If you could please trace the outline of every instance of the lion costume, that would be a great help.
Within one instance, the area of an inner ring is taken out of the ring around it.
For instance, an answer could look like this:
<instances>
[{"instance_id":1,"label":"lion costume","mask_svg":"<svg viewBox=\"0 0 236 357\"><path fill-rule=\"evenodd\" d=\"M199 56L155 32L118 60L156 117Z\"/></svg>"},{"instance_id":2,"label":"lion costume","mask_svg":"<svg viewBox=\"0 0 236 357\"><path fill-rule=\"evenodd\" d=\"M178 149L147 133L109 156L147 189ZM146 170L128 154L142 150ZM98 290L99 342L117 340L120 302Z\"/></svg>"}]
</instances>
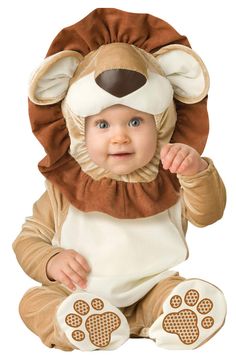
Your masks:
<instances>
[{"instance_id":1,"label":"lion costume","mask_svg":"<svg viewBox=\"0 0 236 357\"><path fill-rule=\"evenodd\" d=\"M62 30L53 41L45 59L31 79L29 94L29 112L33 133L45 148L46 156L39 164L40 171L46 178L46 191L34 205L32 217L28 217L13 245L18 261L26 273L43 285L29 290L24 296L20 305L20 313L27 326L42 339L47 346L70 350L115 349L124 343L130 336L151 338L160 346L172 349L193 349L203 344L223 326L226 313L226 303L222 292L215 286L199 279L184 279L175 271L169 270L189 257L185 237L188 221L202 227L214 222L222 217L225 205L225 190L224 185L211 159L205 158L208 165L207 169L194 176L175 175L163 169L160 160L160 151L164 144L179 142L192 146L201 154L205 145L208 133L207 94L209 86L208 72L200 57L191 49L186 37L181 36L166 22L150 15L130 13L114 9L95 9L79 22ZM157 132L157 142L155 155L147 165L127 175L116 175L96 165L89 157L85 142L85 118L118 103L153 115ZM46 267L49 260L64 249L75 249L87 259L91 268L86 289L79 288L74 293L61 284L47 278Z\"/></svg>"}]
</instances>

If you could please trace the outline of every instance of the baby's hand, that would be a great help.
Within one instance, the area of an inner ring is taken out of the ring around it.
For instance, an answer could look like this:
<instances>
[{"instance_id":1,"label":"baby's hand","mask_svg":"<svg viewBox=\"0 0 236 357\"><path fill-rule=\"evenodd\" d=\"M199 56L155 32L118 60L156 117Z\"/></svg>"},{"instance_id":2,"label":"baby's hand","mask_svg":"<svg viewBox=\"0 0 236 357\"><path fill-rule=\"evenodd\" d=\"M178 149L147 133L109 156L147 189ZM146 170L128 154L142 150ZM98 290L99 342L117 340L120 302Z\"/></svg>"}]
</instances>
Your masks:
<instances>
[{"instance_id":1,"label":"baby's hand","mask_svg":"<svg viewBox=\"0 0 236 357\"><path fill-rule=\"evenodd\" d=\"M46 270L47 275L50 280L55 280L62 283L72 290L75 290L77 284L82 288L86 288L87 275L90 271L88 264L84 257L75 251L71 249L67 250L64 250L57 254L52 257L48 262Z\"/></svg>"},{"instance_id":2,"label":"baby's hand","mask_svg":"<svg viewBox=\"0 0 236 357\"><path fill-rule=\"evenodd\" d=\"M160 156L164 169L169 169L171 173L175 173L188 176L194 175L201 171L205 170L208 165L206 161L202 159L197 151L191 147L187 145L179 143L173 144L167 144L163 147L161 151Z\"/></svg>"}]
</instances>

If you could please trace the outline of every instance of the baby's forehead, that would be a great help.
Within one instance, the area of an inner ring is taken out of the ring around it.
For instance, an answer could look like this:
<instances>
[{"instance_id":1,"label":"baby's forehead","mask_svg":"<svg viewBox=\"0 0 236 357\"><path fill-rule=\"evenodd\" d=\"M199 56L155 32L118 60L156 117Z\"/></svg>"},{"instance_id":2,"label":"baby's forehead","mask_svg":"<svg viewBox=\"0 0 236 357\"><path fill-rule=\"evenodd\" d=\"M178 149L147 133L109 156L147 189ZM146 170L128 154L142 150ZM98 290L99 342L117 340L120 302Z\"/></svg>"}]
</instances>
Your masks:
<instances>
[{"instance_id":1,"label":"baby's forehead","mask_svg":"<svg viewBox=\"0 0 236 357\"><path fill-rule=\"evenodd\" d=\"M105 116L108 117L111 115L112 116L115 114L119 115L120 114L123 116L131 116L129 117L136 116L148 116L152 117L154 116L146 112L139 111L133 108L121 104L117 104L106 108L99 112L87 118L93 118Z\"/></svg>"}]
</instances>

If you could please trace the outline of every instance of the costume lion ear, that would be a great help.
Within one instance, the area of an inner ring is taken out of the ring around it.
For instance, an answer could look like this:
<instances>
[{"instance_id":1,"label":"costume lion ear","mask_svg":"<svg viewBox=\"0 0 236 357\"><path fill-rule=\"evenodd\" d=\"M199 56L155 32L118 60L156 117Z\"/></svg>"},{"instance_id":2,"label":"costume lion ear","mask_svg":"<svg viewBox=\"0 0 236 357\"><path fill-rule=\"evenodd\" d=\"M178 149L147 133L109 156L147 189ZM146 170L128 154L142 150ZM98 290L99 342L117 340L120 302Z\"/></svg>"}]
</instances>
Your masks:
<instances>
[{"instance_id":1,"label":"costume lion ear","mask_svg":"<svg viewBox=\"0 0 236 357\"><path fill-rule=\"evenodd\" d=\"M164 73L171 83L174 90L174 97L184 103L190 104L199 102L207 95L209 88L209 77L208 72L201 58L190 48L182 45L175 44L163 47L158 51L153 54Z\"/></svg>"},{"instance_id":2,"label":"costume lion ear","mask_svg":"<svg viewBox=\"0 0 236 357\"><path fill-rule=\"evenodd\" d=\"M53 104L58 102L64 98L68 89L70 80L73 76L79 64L82 60L83 56L78 52L70 50L66 50L57 53L49 57L47 57L33 75L30 81L29 92L29 97L32 102L39 105L44 105Z\"/></svg>"}]
</instances>

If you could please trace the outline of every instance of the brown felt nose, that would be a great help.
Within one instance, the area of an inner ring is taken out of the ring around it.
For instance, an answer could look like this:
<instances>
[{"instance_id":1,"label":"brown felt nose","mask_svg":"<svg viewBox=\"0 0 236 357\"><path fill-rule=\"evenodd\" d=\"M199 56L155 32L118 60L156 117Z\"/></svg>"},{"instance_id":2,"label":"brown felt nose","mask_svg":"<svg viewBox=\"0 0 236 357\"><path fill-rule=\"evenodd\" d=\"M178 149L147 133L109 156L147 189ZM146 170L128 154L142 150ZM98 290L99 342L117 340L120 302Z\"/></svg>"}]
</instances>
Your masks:
<instances>
[{"instance_id":1,"label":"brown felt nose","mask_svg":"<svg viewBox=\"0 0 236 357\"><path fill-rule=\"evenodd\" d=\"M120 98L129 94L135 91L141 87L146 83L146 77L142 74L138 72L132 70L122 69L110 69L112 70L107 70L101 73L97 76L95 80L98 85L103 89L113 95Z\"/></svg>"}]
</instances>

